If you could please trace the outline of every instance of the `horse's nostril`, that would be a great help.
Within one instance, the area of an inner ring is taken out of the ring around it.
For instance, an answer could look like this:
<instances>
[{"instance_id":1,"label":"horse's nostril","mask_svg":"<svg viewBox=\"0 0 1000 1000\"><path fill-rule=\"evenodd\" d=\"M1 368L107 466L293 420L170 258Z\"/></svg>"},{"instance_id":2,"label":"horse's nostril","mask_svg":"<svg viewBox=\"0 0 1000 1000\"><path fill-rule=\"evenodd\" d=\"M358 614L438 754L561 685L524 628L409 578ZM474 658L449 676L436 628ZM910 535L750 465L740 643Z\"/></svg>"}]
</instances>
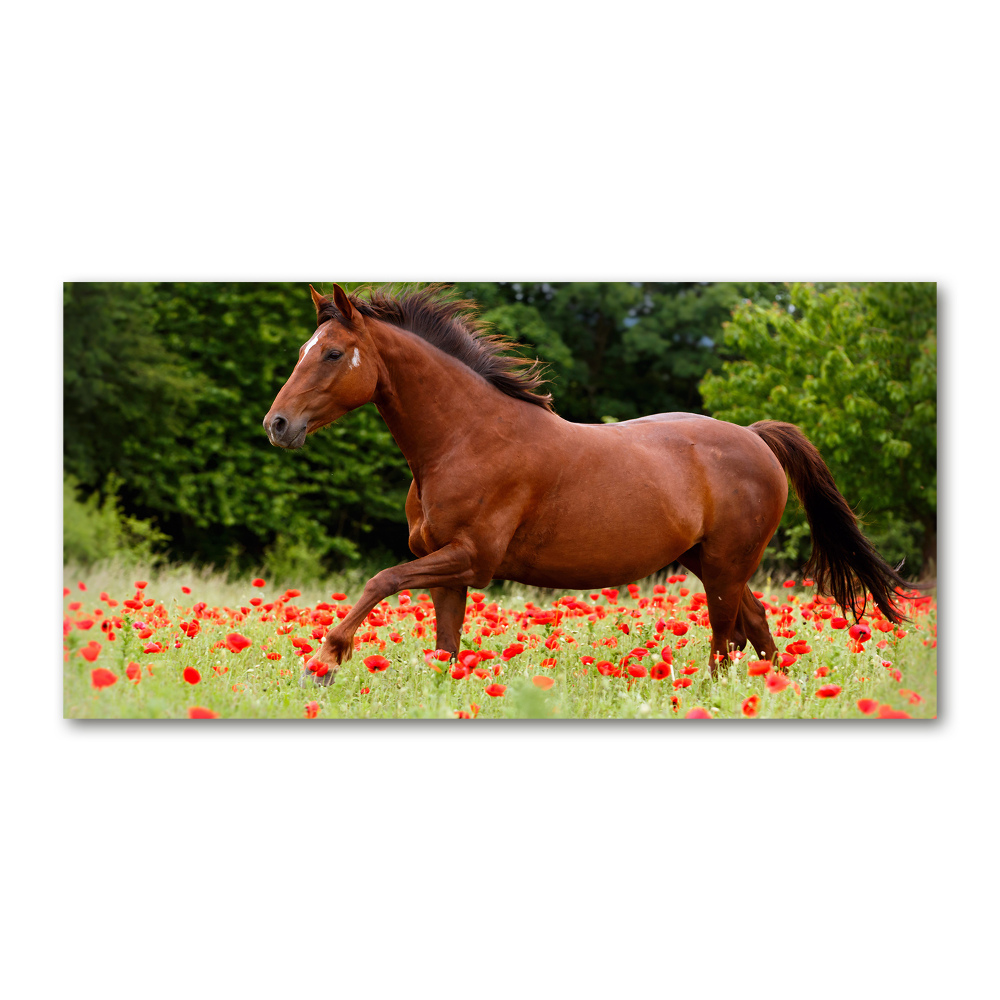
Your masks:
<instances>
[{"instance_id":1,"label":"horse's nostril","mask_svg":"<svg viewBox=\"0 0 1000 1000\"><path fill-rule=\"evenodd\" d=\"M276 415L271 419L270 429L273 434L278 434L282 432L287 425L286 419L280 415Z\"/></svg>"}]
</instances>

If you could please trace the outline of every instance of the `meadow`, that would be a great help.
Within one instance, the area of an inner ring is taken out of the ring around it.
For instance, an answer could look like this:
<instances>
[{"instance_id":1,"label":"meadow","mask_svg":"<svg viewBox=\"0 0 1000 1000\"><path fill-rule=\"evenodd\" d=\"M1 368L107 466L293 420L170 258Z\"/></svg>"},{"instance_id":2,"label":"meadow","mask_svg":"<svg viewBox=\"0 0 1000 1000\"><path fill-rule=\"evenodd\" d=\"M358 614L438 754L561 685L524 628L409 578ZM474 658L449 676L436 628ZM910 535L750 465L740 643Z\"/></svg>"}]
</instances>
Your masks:
<instances>
[{"instance_id":1,"label":"meadow","mask_svg":"<svg viewBox=\"0 0 1000 1000\"><path fill-rule=\"evenodd\" d=\"M361 573L298 589L252 577L233 583L221 575L175 566L141 572L108 563L85 572L67 567L63 595L64 716L76 719L327 719L422 718L478 721L507 718L568 719L863 719L936 717L936 598L912 592L902 603L912 621L896 628L871 607L859 625L806 581L762 579L751 585L765 605L780 655L777 663L758 660L749 648L713 678L708 667L710 636L704 596L697 579L682 573L589 593L554 593L506 583L468 596L462 651L456 664L434 649L434 609L428 594L403 592L377 606L355 638L355 652L330 687L314 684L306 667L328 627L346 614L365 583Z\"/></svg>"}]
</instances>

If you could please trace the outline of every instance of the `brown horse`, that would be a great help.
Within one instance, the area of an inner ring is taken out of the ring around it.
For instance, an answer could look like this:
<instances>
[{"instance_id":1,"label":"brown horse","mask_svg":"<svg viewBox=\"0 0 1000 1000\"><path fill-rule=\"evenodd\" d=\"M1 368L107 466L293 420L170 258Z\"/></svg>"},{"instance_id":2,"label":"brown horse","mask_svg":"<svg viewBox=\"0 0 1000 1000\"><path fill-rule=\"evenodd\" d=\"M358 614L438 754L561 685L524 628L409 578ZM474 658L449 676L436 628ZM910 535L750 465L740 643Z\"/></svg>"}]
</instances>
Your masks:
<instances>
[{"instance_id":1,"label":"brown horse","mask_svg":"<svg viewBox=\"0 0 1000 1000\"><path fill-rule=\"evenodd\" d=\"M437 613L437 647L458 654L468 587L483 588L494 578L557 589L593 589L641 579L676 561L690 569L703 582L712 634L710 668L749 641L763 659L777 656L764 608L747 586L781 518L788 494L787 471L805 508L813 532L813 552L805 571L857 618L864 610L868 593L891 622L904 620L895 603L894 588L912 586L884 562L864 536L817 450L795 426L768 420L745 428L699 415L671 412L613 424L589 425L567 422L553 412L550 396L542 394L539 364L503 354L511 346L476 319L473 303L456 301L439 285L397 296L375 288L364 297L346 294L338 285L328 298L311 289L318 325L263 422L272 445L299 449L310 434L367 402L375 404L408 462L413 478L406 504L410 547L417 559L376 573L346 617L327 634L316 659L326 684L352 654L354 633L380 601L406 588L429 588Z\"/></svg>"}]
</instances>

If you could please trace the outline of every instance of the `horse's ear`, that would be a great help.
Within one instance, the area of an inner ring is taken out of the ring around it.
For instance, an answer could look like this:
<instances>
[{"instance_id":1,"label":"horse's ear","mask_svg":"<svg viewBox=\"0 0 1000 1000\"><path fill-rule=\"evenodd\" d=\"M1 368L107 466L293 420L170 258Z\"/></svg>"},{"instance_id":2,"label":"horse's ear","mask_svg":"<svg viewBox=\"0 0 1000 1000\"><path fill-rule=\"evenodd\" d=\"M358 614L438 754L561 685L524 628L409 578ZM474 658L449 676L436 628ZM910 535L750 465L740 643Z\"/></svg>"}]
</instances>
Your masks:
<instances>
[{"instance_id":1,"label":"horse's ear","mask_svg":"<svg viewBox=\"0 0 1000 1000\"><path fill-rule=\"evenodd\" d=\"M320 309L324 301L324 297L310 284L309 286L312 299L318 315Z\"/></svg>"},{"instance_id":2,"label":"horse's ear","mask_svg":"<svg viewBox=\"0 0 1000 1000\"><path fill-rule=\"evenodd\" d=\"M343 316L347 323L351 323L355 316L355 311L346 292L335 282L333 292L333 297L334 303Z\"/></svg>"}]
</instances>

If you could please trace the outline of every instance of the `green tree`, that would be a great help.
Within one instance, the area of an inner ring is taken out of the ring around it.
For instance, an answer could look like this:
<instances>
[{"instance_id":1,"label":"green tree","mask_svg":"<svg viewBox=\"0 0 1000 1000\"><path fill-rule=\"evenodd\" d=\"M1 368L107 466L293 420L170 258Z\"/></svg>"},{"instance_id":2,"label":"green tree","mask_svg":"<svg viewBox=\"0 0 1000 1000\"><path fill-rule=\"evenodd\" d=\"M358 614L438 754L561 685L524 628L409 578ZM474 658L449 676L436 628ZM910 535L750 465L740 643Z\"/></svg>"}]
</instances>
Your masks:
<instances>
[{"instance_id":1,"label":"green tree","mask_svg":"<svg viewBox=\"0 0 1000 1000\"><path fill-rule=\"evenodd\" d=\"M315 435L305 450L290 454L270 447L260 423L316 322L304 283L230 283L68 284L65 294L64 325L65 468L89 491L101 489L110 473L120 482L122 506L132 516L152 519L171 539L171 557L215 563L259 564L266 552L276 561L314 572L358 559L374 533L388 549L406 535L403 506L409 478L405 463L373 406L365 407Z\"/></svg>"},{"instance_id":2,"label":"green tree","mask_svg":"<svg viewBox=\"0 0 1000 1000\"><path fill-rule=\"evenodd\" d=\"M932 283L891 283L840 285L824 290L803 283L790 286L787 304L747 302L737 308L725 330L725 348L741 359L722 363L722 374L708 374L701 383L701 391L711 415L746 426L760 419L782 420L799 425L825 458L844 496L858 511L867 532L889 561L905 558L910 566L919 565L925 578L936 573L936 286ZM804 512L789 504L778 538L781 557L803 563L809 545Z\"/></svg>"},{"instance_id":3,"label":"green tree","mask_svg":"<svg viewBox=\"0 0 1000 1000\"><path fill-rule=\"evenodd\" d=\"M498 283L460 283L460 293L483 304L486 319L523 345L528 353L548 363L556 410L565 418L581 422L599 422L606 417L622 420L657 412L681 410L702 412L698 385L715 356L716 343L734 306L744 299L765 303L784 293L780 286L766 283L568 282L502 282Z\"/></svg>"}]
</instances>

